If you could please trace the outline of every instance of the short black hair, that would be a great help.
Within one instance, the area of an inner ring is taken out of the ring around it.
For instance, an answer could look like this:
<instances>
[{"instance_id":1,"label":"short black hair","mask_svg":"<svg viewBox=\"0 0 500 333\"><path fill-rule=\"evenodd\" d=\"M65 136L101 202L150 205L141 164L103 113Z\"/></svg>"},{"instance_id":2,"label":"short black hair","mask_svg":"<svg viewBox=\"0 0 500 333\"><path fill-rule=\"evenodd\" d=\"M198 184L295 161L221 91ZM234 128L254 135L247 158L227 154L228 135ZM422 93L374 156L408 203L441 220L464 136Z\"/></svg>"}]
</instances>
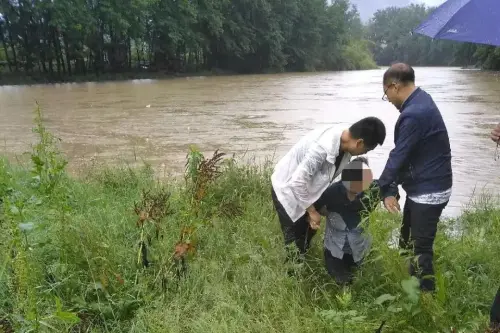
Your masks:
<instances>
[{"instance_id":1,"label":"short black hair","mask_svg":"<svg viewBox=\"0 0 500 333\"><path fill-rule=\"evenodd\" d=\"M383 79L383 85L387 85L393 82L390 81L396 81L404 85L415 82L415 73L412 67L405 63L395 63L388 68L384 74Z\"/></svg>"},{"instance_id":2,"label":"short black hair","mask_svg":"<svg viewBox=\"0 0 500 333\"><path fill-rule=\"evenodd\" d=\"M350 126L349 130L352 138L357 139L362 139L366 148L370 149L374 149L377 145L381 145L384 143L386 135L386 129L384 124L379 118L375 117L367 117L358 121Z\"/></svg>"}]
</instances>

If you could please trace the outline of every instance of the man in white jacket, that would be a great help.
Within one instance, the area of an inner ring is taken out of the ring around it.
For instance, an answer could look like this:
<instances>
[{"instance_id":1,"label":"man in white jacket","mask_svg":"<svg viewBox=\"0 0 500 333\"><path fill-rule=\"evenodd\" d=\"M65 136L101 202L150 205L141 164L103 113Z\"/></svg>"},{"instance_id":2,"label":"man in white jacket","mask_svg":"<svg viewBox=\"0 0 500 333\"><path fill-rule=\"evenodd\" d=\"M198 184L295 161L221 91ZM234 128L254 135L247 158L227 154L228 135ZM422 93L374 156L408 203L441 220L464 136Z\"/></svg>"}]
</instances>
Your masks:
<instances>
[{"instance_id":1,"label":"man in white jacket","mask_svg":"<svg viewBox=\"0 0 500 333\"><path fill-rule=\"evenodd\" d=\"M294 242L302 255L306 252L312 239L320 225L321 216L318 211L324 204L319 200L327 188L342 171L352 157L364 154L383 144L386 134L385 126L381 120L375 117L367 117L357 122L348 128L337 125L329 126L311 131L296 144L277 164L271 177L272 185L272 196L284 237L285 247L289 247Z\"/></svg>"}]
</instances>

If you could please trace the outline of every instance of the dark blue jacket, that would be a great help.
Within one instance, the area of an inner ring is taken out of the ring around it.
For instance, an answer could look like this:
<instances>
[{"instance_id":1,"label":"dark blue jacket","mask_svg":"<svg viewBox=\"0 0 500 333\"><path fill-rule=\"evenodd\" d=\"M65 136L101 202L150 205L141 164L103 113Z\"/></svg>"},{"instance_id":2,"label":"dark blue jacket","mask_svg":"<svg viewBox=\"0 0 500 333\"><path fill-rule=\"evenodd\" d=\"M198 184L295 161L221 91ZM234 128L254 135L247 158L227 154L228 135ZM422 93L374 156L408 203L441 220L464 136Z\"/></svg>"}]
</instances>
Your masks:
<instances>
[{"instance_id":1,"label":"dark blue jacket","mask_svg":"<svg viewBox=\"0 0 500 333\"><path fill-rule=\"evenodd\" d=\"M393 182L401 184L407 195L417 195L443 191L452 187L452 173L450 144L447 129L440 112L430 95L418 87L408 98L401 107L401 113L395 126L394 138L395 148L391 151L383 173L379 179L381 188L385 189Z\"/></svg>"},{"instance_id":2,"label":"dark blue jacket","mask_svg":"<svg viewBox=\"0 0 500 333\"><path fill-rule=\"evenodd\" d=\"M316 207L319 211L324 206L328 212L337 212L342 218L347 227L351 230L356 228L362 220L363 214L371 213L376 208L380 201L389 196L396 196L399 200L399 195L397 185L394 183L387 187L387 190L382 194L379 185L378 180L374 180L370 185L369 189L360 193L351 201L348 197L347 190L342 181L335 182L327 188L318 201Z\"/></svg>"}]
</instances>

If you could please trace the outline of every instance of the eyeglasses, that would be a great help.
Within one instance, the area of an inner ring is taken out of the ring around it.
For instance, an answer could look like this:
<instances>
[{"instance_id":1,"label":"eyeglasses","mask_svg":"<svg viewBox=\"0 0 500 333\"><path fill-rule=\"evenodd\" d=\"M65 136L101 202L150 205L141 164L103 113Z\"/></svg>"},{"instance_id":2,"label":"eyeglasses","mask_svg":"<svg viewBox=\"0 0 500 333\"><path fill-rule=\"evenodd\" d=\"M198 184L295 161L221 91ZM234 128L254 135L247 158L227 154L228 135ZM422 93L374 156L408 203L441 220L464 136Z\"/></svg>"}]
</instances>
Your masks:
<instances>
[{"instance_id":1,"label":"eyeglasses","mask_svg":"<svg viewBox=\"0 0 500 333\"><path fill-rule=\"evenodd\" d=\"M387 101L388 99L387 95L386 95L388 90L391 86L395 84L396 83L393 83L389 84L385 90L383 95L382 98L383 101Z\"/></svg>"}]
</instances>

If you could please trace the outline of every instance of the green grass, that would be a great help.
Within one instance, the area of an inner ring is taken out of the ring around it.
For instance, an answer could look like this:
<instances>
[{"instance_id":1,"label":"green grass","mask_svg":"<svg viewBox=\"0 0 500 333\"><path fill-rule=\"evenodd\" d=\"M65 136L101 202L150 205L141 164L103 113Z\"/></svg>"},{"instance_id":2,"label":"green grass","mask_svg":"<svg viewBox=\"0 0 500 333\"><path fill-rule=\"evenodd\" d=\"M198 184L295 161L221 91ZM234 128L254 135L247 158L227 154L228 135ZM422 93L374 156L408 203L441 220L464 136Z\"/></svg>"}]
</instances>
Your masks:
<instances>
[{"instance_id":1,"label":"green grass","mask_svg":"<svg viewBox=\"0 0 500 333\"><path fill-rule=\"evenodd\" d=\"M77 178L70 178L64 171L64 158L56 151L52 137L38 124L42 144L33 153L34 166L28 169L0 160L0 196L3 201L0 210L0 324L19 332L271 332L374 332L384 320L383 332L459 332L484 332L487 326L489 308L499 284L500 216L494 201L480 201L457 220L442 221L435 246L438 291L434 296L420 295L406 272L407 262L390 243L401 219L379 210L370 217L368 229L374 240L373 251L357 275L354 285L348 289L340 289L326 273L323 264L321 232L315 237L309 258L304 266L286 266L280 227L272 207L269 165L257 166L239 165L231 159L219 162L221 174L217 177L208 160L195 150L191 151L186 179L158 181L148 165L140 169L95 167ZM144 189L157 199L156 208L169 208L150 212L149 219L140 219L133 208L139 202ZM182 263L173 256L178 242L191 245L195 252L177 252L184 258L186 270L182 274ZM143 267L139 244L141 239L145 241L150 266ZM447 231L458 225L460 229L451 237ZM167 200L159 200L160 193L171 193ZM180 239L181 231L186 229L185 238ZM286 273L291 269L295 270L294 276Z\"/></svg>"}]
</instances>

